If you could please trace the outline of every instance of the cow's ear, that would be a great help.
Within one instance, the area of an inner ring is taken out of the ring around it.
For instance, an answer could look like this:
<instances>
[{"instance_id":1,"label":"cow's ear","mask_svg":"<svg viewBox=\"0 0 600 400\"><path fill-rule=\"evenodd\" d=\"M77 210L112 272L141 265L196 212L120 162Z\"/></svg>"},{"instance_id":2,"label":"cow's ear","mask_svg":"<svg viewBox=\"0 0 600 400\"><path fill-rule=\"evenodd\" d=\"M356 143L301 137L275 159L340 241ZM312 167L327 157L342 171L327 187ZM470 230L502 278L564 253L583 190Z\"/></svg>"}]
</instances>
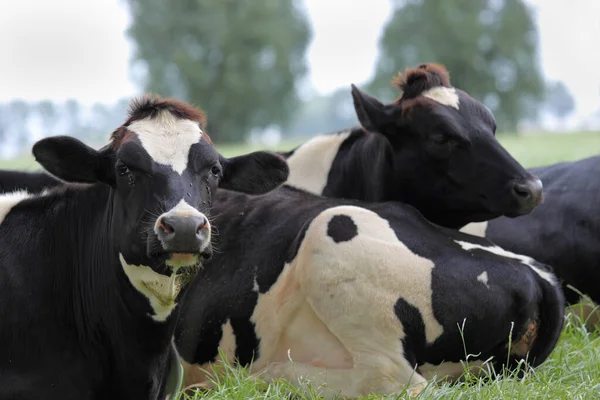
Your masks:
<instances>
[{"instance_id":1,"label":"cow's ear","mask_svg":"<svg viewBox=\"0 0 600 400\"><path fill-rule=\"evenodd\" d=\"M114 153L110 146L106 146L100 150L96 150L92 148L75 138L67 136L55 136L42 139L35 143L32 150L34 156L37 162L49 173L59 179L67 182L88 183L102 182L113 186L115 181L114 172Z\"/></svg>"},{"instance_id":2,"label":"cow's ear","mask_svg":"<svg viewBox=\"0 0 600 400\"><path fill-rule=\"evenodd\" d=\"M223 157L219 158L223 168L223 176L219 183L219 187L240 192L251 194L262 194L270 191L278 187L287 180L289 173L289 168L284 158L271 152L258 151L245 155L230 158L228 159Z\"/></svg>"},{"instance_id":3,"label":"cow's ear","mask_svg":"<svg viewBox=\"0 0 600 400\"><path fill-rule=\"evenodd\" d=\"M354 85L352 83L351 89L354 106L356 114L360 123L364 129L370 132L376 132L383 133L394 123L393 110L392 108L383 104L377 99L363 92Z\"/></svg>"}]
</instances>

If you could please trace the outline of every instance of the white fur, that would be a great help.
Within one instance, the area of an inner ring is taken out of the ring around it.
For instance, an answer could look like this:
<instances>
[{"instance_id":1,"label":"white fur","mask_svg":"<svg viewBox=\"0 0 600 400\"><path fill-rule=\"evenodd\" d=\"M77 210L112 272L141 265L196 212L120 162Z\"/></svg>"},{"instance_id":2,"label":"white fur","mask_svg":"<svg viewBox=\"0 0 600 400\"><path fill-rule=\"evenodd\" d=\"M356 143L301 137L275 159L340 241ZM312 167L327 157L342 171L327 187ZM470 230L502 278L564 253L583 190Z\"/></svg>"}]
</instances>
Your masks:
<instances>
[{"instance_id":1,"label":"white fur","mask_svg":"<svg viewBox=\"0 0 600 400\"><path fill-rule=\"evenodd\" d=\"M290 169L290 173L286 183L291 186L305 190L318 195L321 195L327 183L327 180L332 164L341 144L349 136L350 130L334 134L317 136L295 150L295 152L287 160Z\"/></svg>"},{"instance_id":2,"label":"white fur","mask_svg":"<svg viewBox=\"0 0 600 400\"><path fill-rule=\"evenodd\" d=\"M460 229L460 233L461 232L484 238L488 227L488 221L483 221L485 222L480 222L467 224L467 225Z\"/></svg>"},{"instance_id":3,"label":"white fur","mask_svg":"<svg viewBox=\"0 0 600 400\"><path fill-rule=\"evenodd\" d=\"M181 175L187 166L190 147L201 140L202 132L198 122L190 120L177 118L167 111L163 111L155 118L148 118L136 121L130 124L127 128L131 131L137 134L144 148L156 163L170 166Z\"/></svg>"},{"instance_id":4,"label":"white fur","mask_svg":"<svg viewBox=\"0 0 600 400\"><path fill-rule=\"evenodd\" d=\"M223 354L227 356L228 359L232 359L235 355L236 345L236 338L230 320L228 319L225 324L222 325L222 337L219 343L219 349Z\"/></svg>"},{"instance_id":5,"label":"white fur","mask_svg":"<svg viewBox=\"0 0 600 400\"><path fill-rule=\"evenodd\" d=\"M503 249L498 246L484 246L467 242L461 241L454 241L457 243L465 250L479 249L505 257L518 260L522 263L528 266L543 279L554 285L557 283L555 278L553 274L549 272L542 270L535 265L535 260L527 256L523 255L516 254Z\"/></svg>"},{"instance_id":6,"label":"white fur","mask_svg":"<svg viewBox=\"0 0 600 400\"><path fill-rule=\"evenodd\" d=\"M449 88L447 87L437 86L426 91L422 93L422 96L433 100L440 104L447 106L452 107L458 110L459 108L459 97L454 87Z\"/></svg>"},{"instance_id":7,"label":"white fur","mask_svg":"<svg viewBox=\"0 0 600 400\"><path fill-rule=\"evenodd\" d=\"M28 198L33 197L33 195L24 190L20 191L17 191L0 195L0 225L6 216L15 205L24 200Z\"/></svg>"},{"instance_id":8,"label":"white fur","mask_svg":"<svg viewBox=\"0 0 600 400\"><path fill-rule=\"evenodd\" d=\"M488 281L488 276L487 271L484 271L484 272L477 276L477 280L482 283L488 288L489 288Z\"/></svg>"},{"instance_id":9,"label":"white fur","mask_svg":"<svg viewBox=\"0 0 600 400\"><path fill-rule=\"evenodd\" d=\"M154 312L151 316L155 321L164 322L168 317L177 304L175 300L182 288L181 275L176 274L178 268L174 267L171 275L167 276L157 273L148 266L140 265L134 265L127 263L122 254L119 252L119 258L124 271L132 285L142 294L147 298Z\"/></svg>"}]
</instances>

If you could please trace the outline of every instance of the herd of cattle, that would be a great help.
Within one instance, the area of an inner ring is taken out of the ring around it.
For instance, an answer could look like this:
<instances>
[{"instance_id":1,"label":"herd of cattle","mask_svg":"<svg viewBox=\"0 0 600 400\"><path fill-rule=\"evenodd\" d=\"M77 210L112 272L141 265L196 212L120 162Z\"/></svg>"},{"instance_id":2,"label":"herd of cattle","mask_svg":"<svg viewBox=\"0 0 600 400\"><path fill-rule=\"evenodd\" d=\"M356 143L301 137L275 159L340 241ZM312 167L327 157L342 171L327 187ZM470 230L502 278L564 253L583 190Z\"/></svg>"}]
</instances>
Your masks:
<instances>
[{"instance_id":1,"label":"herd of cattle","mask_svg":"<svg viewBox=\"0 0 600 400\"><path fill-rule=\"evenodd\" d=\"M0 371L0 399L50 399L166 399L183 387L207 386L223 358L244 365L266 380L282 378L296 385L306 377L322 395L354 398L373 393L419 392L433 376L456 379L463 373L466 360L474 372L515 368L526 361L532 368L545 361L555 346L563 326L565 307L580 300L568 284L600 302L600 217L595 207L600 200L600 156L526 171L495 139L495 118L485 106L451 84L445 68L430 63L407 71L394 81L401 93L397 100L387 105L352 86L354 104L361 128L316 137L288 153L257 152L228 159L217 153L204 129L203 112L180 101L146 96L131 102L128 120L113 132L109 143L98 151L67 135L37 141L31 151L46 172L0 171Z\"/></svg>"}]
</instances>

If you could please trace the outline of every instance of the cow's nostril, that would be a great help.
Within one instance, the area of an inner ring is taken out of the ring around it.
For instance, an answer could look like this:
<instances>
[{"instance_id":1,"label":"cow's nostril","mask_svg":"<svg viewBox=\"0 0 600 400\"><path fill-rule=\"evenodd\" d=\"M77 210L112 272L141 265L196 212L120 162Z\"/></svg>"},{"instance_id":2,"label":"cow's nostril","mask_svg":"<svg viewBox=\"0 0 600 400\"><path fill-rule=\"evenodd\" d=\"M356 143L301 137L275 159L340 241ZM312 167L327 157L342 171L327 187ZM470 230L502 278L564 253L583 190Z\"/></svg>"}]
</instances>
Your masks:
<instances>
[{"instance_id":1,"label":"cow's nostril","mask_svg":"<svg viewBox=\"0 0 600 400\"><path fill-rule=\"evenodd\" d=\"M196 230L196 234L198 234L203 230L206 228L207 228L208 222L206 218L203 217L198 219L197 224Z\"/></svg>"},{"instance_id":2,"label":"cow's nostril","mask_svg":"<svg viewBox=\"0 0 600 400\"><path fill-rule=\"evenodd\" d=\"M166 233L173 233L174 231L174 227L164 220L166 219L164 218L162 218L158 223L159 228L160 228Z\"/></svg>"},{"instance_id":3,"label":"cow's nostril","mask_svg":"<svg viewBox=\"0 0 600 400\"><path fill-rule=\"evenodd\" d=\"M530 188L526 185L520 184L516 184L512 187L514 192L518 197L526 199L531 196L531 192Z\"/></svg>"}]
</instances>

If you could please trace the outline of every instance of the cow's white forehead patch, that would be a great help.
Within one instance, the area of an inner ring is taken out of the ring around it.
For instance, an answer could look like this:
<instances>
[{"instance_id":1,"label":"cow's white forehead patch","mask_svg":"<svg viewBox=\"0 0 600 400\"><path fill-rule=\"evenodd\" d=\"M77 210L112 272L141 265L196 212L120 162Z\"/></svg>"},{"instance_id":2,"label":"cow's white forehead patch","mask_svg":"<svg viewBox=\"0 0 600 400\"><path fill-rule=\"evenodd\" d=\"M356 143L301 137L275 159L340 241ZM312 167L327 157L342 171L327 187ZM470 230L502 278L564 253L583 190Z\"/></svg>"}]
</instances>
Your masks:
<instances>
[{"instance_id":1,"label":"cow's white forehead patch","mask_svg":"<svg viewBox=\"0 0 600 400\"><path fill-rule=\"evenodd\" d=\"M422 96L433 100L440 104L459 109L459 96L456 92L455 88L451 87L452 88L437 86L422 93Z\"/></svg>"},{"instance_id":2,"label":"cow's white forehead patch","mask_svg":"<svg viewBox=\"0 0 600 400\"><path fill-rule=\"evenodd\" d=\"M187 166L190 148L194 144L200 141L202 133L198 122L186 119L179 119L167 111L163 111L155 118L147 118L133 122L126 128L138 135L143 147L154 161L161 164L170 166L181 175Z\"/></svg>"},{"instance_id":3,"label":"cow's white forehead patch","mask_svg":"<svg viewBox=\"0 0 600 400\"><path fill-rule=\"evenodd\" d=\"M147 298L154 312L151 316L155 321L161 322L166 320L177 304L175 300L183 287L185 279L184 275L177 274L177 268L173 268L172 274L168 276L163 275L156 272L147 266L141 265L134 265L127 263L122 254L119 252L119 259L126 275L134 288Z\"/></svg>"},{"instance_id":4,"label":"cow's white forehead patch","mask_svg":"<svg viewBox=\"0 0 600 400\"><path fill-rule=\"evenodd\" d=\"M528 256L516 254L509 251L505 250L498 246L484 246L467 242L455 240L455 242L461 246L465 250L480 249L500 256L517 260L528 266L543 279L554 285L557 283L553 274L543 270L535 265L536 261Z\"/></svg>"},{"instance_id":5,"label":"cow's white forehead patch","mask_svg":"<svg viewBox=\"0 0 600 400\"><path fill-rule=\"evenodd\" d=\"M22 191L18 191L0 195L0 225L6 216L15 205L24 200L30 197L33 197L33 195L24 190Z\"/></svg>"}]
</instances>

